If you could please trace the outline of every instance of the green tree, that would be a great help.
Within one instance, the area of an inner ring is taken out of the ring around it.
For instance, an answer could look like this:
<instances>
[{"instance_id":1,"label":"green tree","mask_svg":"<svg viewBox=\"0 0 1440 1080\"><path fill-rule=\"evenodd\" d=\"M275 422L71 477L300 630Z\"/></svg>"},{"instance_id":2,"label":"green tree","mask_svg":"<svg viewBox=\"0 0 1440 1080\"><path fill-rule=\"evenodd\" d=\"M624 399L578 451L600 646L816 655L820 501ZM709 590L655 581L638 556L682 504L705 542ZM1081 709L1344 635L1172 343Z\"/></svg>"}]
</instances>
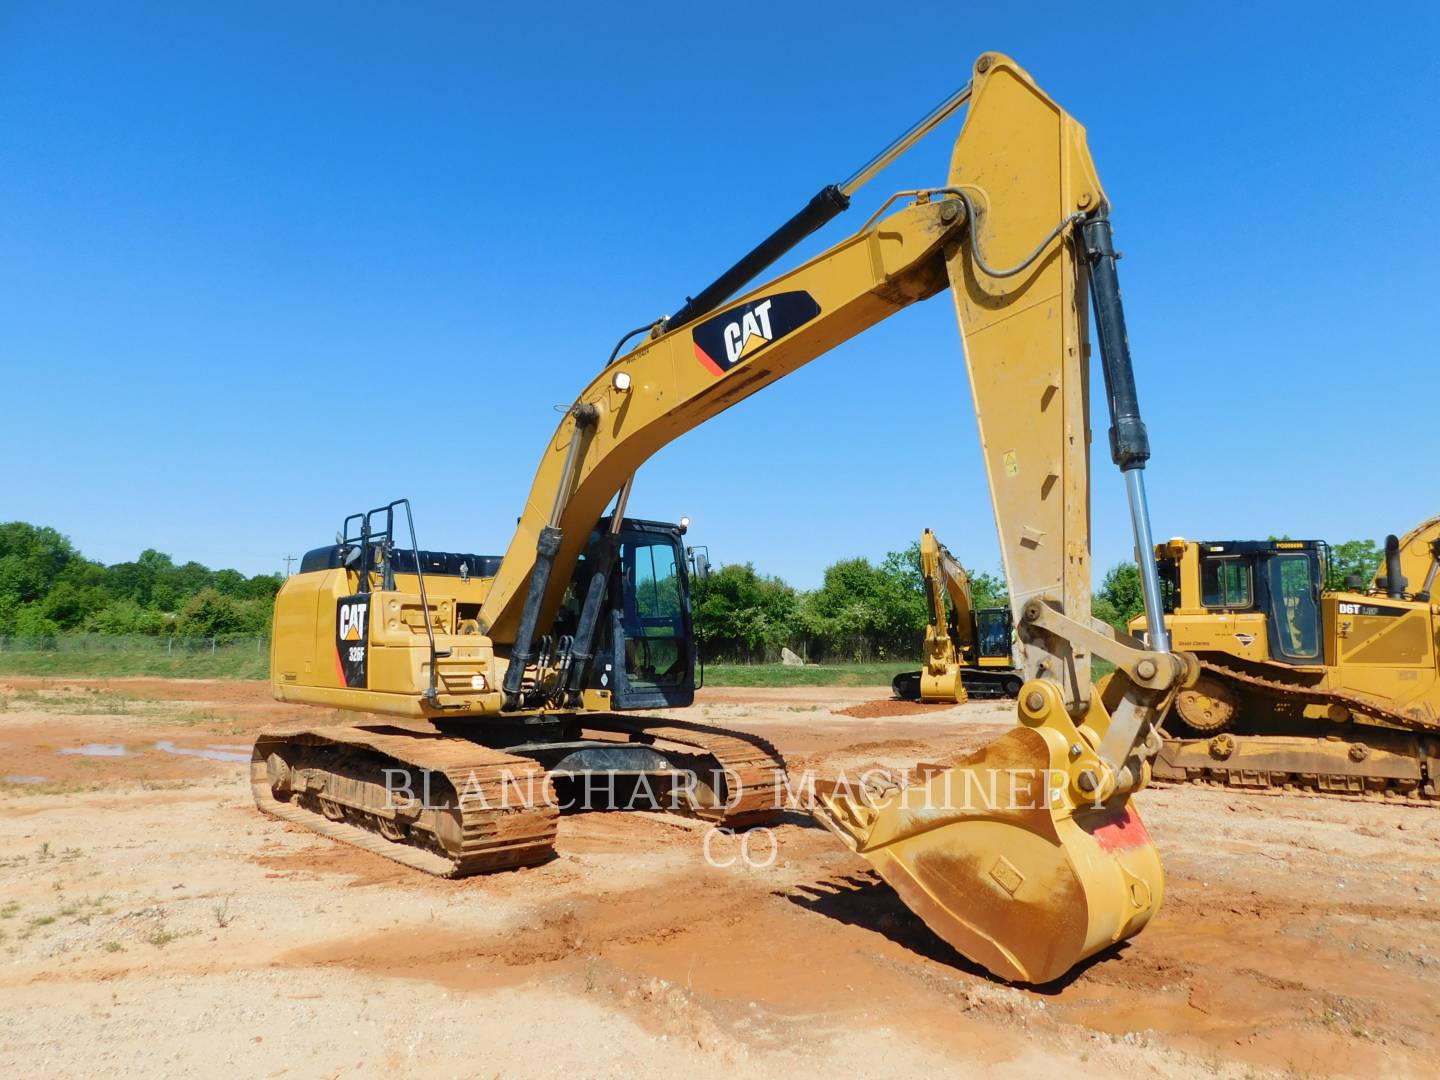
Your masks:
<instances>
[{"instance_id":1,"label":"green tree","mask_svg":"<svg viewBox=\"0 0 1440 1080\"><path fill-rule=\"evenodd\" d=\"M838 561L826 569L821 588L803 597L800 613L800 627L828 652L842 652L858 659L858 645L862 642L881 656L914 655L928 615L919 576L907 563L907 552L893 553L878 567L863 557Z\"/></svg>"},{"instance_id":2,"label":"green tree","mask_svg":"<svg viewBox=\"0 0 1440 1080\"><path fill-rule=\"evenodd\" d=\"M43 599L69 563L79 557L69 540L52 528L35 526L24 522L0 523L0 595L11 595L24 604Z\"/></svg>"},{"instance_id":3,"label":"green tree","mask_svg":"<svg viewBox=\"0 0 1440 1080\"><path fill-rule=\"evenodd\" d=\"M283 582L283 576L278 573L252 576L247 580L243 590L244 598L272 602Z\"/></svg>"},{"instance_id":4,"label":"green tree","mask_svg":"<svg viewBox=\"0 0 1440 1080\"><path fill-rule=\"evenodd\" d=\"M85 620L84 628L87 632L107 634L135 634L160 635L174 628L173 618L152 609L144 608L131 598L111 599L102 609L90 614Z\"/></svg>"},{"instance_id":5,"label":"green tree","mask_svg":"<svg viewBox=\"0 0 1440 1080\"><path fill-rule=\"evenodd\" d=\"M1333 590L1345 588L1346 579L1352 576L1360 578L1363 587L1368 587L1381 566L1384 556L1383 551L1373 540L1351 540L1330 546L1326 572L1326 588ZM1413 587L1420 588L1418 583Z\"/></svg>"},{"instance_id":6,"label":"green tree","mask_svg":"<svg viewBox=\"0 0 1440 1080\"><path fill-rule=\"evenodd\" d=\"M207 588L194 595L184 606L177 621L178 632L185 637L206 637L240 633L249 629L245 610L239 602L212 589Z\"/></svg>"},{"instance_id":7,"label":"green tree","mask_svg":"<svg viewBox=\"0 0 1440 1080\"><path fill-rule=\"evenodd\" d=\"M974 608L1007 607L1009 603L1008 588L1003 576L983 571L970 573L970 584Z\"/></svg>"},{"instance_id":8,"label":"green tree","mask_svg":"<svg viewBox=\"0 0 1440 1080\"><path fill-rule=\"evenodd\" d=\"M108 599L103 589L95 586L79 586L69 581L62 580L55 583L40 604L44 616L62 629L69 630L79 628L89 615L105 606Z\"/></svg>"},{"instance_id":9,"label":"green tree","mask_svg":"<svg viewBox=\"0 0 1440 1080\"><path fill-rule=\"evenodd\" d=\"M16 611L13 622L13 634L18 637L28 639L48 639L60 635L61 627L52 620L46 617L40 603L22 604Z\"/></svg>"},{"instance_id":10,"label":"green tree","mask_svg":"<svg viewBox=\"0 0 1440 1080\"><path fill-rule=\"evenodd\" d=\"M1106 574L1092 601L1092 611L1094 616L1121 630L1125 630L1127 622L1144 608L1139 568L1133 561L1114 565Z\"/></svg>"},{"instance_id":11,"label":"green tree","mask_svg":"<svg viewBox=\"0 0 1440 1080\"><path fill-rule=\"evenodd\" d=\"M732 564L711 571L707 579L692 581L692 612L695 629L708 659L726 656L754 659L758 653L762 659L766 647L777 647L792 636L798 599L795 590L779 578L757 574L753 564Z\"/></svg>"},{"instance_id":12,"label":"green tree","mask_svg":"<svg viewBox=\"0 0 1440 1080\"><path fill-rule=\"evenodd\" d=\"M23 522L0 523L0 634L44 637L77 630L105 633L162 633L176 628L176 612L184 612L186 633L262 633L268 630L274 598L281 584L280 574L246 576L233 569L212 570L194 560L177 566L169 555L149 548L135 560L107 567L84 557L56 530Z\"/></svg>"}]
</instances>

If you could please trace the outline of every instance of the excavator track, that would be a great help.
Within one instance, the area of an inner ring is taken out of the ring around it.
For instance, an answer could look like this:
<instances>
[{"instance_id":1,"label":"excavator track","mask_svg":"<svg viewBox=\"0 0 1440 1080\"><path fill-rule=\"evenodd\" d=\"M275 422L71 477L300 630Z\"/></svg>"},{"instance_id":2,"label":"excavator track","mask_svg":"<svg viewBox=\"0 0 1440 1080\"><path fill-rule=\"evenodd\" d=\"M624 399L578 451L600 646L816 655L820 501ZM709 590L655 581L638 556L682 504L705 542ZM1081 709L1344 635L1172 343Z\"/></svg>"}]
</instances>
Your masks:
<instances>
[{"instance_id":1,"label":"excavator track","mask_svg":"<svg viewBox=\"0 0 1440 1080\"><path fill-rule=\"evenodd\" d=\"M1297 735L1225 731L1203 738L1179 738L1167 733L1153 768L1153 779L1163 782L1206 782L1250 789L1305 790L1325 795L1440 800L1440 718L1423 711L1401 712L1364 695L1268 677L1249 670L1206 659L1201 661L1202 673L1218 681L1295 708L1315 705L1345 709L1350 716L1363 717L1368 723L1324 722L1320 733Z\"/></svg>"},{"instance_id":2,"label":"excavator track","mask_svg":"<svg viewBox=\"0 0 1440 1080\"><path fill-rule=\"evenodd\" d=\"M585 717L585 728L625 734L633 741L662 748L665 743L675 744L689 752L698 751L715 761L710 776L721 775L726 788L711 802L693 801L690 812L721 827L738 829L770 824L778 818L784 807L788 781L784 758L772 744L761 737L689 722L624 717L611 714L600 718ZM715 788L713 783L700 789Z\"/></svg>"},{"instance_id":3,"label":"excavator track","mask_svg":"<svg viewBox=\"0 0 1440 1080\"><path fill-rule=\"evenodd\" d=\"M496 749L462 735L376 723L262 732L252 752L251 784L257 806L268 814L434 875L454 878L536 864L552 857L561 805L551 775L524 750ZM691 772L696 782L682 788L684 802L671 808L727 828L747 828L774 822L783 808L788 786L785 765L780 753L765 739L692 723L601 715L583 719L586 732L625 736L624 742L609 740L591 746L644 746L671 760L665 773Z\"/></svg>"},{"instance_id":4,"label":"excavator track","mask_svg":"<svg viewBox=\"0 0 1440 1080\"><path fill-rule=\"evenodd\" d=\"M251 787L258 807L266 813L437 876L454 878L541 863L552 856L559 812L549 778L538 764L460 737L379 723L261 732L252 753ZM407 805L399 786L387 790L385 771L417 798Z\"/></svg>"}]
</instances>

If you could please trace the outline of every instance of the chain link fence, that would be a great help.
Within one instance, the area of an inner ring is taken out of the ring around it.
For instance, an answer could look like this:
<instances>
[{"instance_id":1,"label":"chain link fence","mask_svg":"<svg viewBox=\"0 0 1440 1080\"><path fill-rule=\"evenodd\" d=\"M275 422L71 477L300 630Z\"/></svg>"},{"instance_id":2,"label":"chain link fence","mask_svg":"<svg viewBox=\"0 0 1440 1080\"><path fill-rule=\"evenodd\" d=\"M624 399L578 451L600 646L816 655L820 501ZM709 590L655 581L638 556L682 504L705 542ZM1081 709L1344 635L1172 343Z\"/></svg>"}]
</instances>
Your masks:
<instances>
[{"instance_id":1,"label":"chain link fence","mask_svg":"<svg viewBox=\"0 0 1440 1080\"><path fill-rule=\"evenodd\" d=\"M0 636L0 675L13 676L178 677L264 679L269 676L269 636L253 634L179 635L120 635L87 633L38 636Z\"/></svg>"},{"instance_id":2,"label":"chain link fence","mask_svg":"<svg viewBox=\"0 0 1440 1080\"><path fill-rule=\"evenodd\" d=\"M81 654L154 657L181 657L198 655L267 656L270 642L268 635L242 634L222 634L205 636L137 635L82 633L31 637L15 636L0 636L0 654Z\"/></svg>"},{"instance_id":3,"label":"chain link fence","mask_svg":"<svg viewBox=\"0 0 1440 1080\"><path fill-rule=\"evenodd\" d=\"M787 650L807 663L830 664L912 661L918 663L924 649L924 632L917 632L912 635L879 639L869 635L859 634L820 638L800 635L783 641L749 648L733 643L699 643L700 655L706 663L731 664L772 664L781 662L783 651Z\"/></svg>"}]
</instances>

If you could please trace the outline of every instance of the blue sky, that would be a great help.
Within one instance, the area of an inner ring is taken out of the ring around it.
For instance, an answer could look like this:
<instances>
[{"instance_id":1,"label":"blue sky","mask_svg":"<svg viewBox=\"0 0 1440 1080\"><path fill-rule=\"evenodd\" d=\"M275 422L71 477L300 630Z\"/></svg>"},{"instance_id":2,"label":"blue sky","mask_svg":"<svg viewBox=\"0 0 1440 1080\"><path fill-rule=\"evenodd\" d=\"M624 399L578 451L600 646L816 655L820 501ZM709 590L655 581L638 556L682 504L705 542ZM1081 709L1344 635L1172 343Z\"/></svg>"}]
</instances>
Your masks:
<instances>
[{"instance_id":1,"label":"blue sky","mask_svg":"<svg viewBox=\"0 0 1440 1080\"><path fill-rule=\"evenodd\" d=\"M898 9L871 4L579 5L377 4L93 5L11 2L0 9L0 375L0 517L55 525L91 557L120 562L146 547L256 573L328 540L346 513L408 494L425 547L502 552L556 413L594 373L622 331L677 306L825 184L840 179L961 82L981 50L1008 51L1085 125L1113 211L1139 389L1155 452L1148 479L1157 536L1375 538L1435 513L1437 265L1432 245L1440 189L1436 12L1430 5L1227 5L975 5ZM945 295L906 311L666 449L641 470L631 511L663 519L688 514L715 561L745 561L811 587L831 560L901 548L929 525L972 567L999 563L951 306ZM854 229L891 190L944 179L953 124L868 186L846 216L795 254L803 258ZM1097 565L1130 557L1123 489L1100 449L1093 513Z\"/></svg>"}]
</instances>

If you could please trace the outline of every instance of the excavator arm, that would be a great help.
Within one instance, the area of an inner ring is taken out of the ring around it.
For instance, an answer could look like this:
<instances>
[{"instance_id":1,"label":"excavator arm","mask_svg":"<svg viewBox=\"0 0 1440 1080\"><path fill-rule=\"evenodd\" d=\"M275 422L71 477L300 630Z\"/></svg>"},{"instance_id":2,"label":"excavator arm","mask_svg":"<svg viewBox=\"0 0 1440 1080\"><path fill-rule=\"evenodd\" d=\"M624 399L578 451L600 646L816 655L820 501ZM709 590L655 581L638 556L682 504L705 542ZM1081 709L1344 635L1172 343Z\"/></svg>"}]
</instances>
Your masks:
<instances>
[{"instance_id":1,"label":"excavator arm","mask_svg":"<svg viewBox=\"0 0 1440 1080\"><path fill-rule=\"evenodd\" d=\"M961 565L927 527L923 532L919 546L919 559L927 605L927 623L924 648L925 669L917 673L901 673L893 684L899 696L929 700L952 700L961 704L969 699L961 674L961 658L973 665L976 657L975 622L968 576ZM953 638L946 607L947 596L953 613Z\"/></svg>"},{"instance_id":2,"label":"excavator arm","mask_svg":"<svg viewBox=\"0 0 1440 1080\"><path fill-rule=\"evenodd\" d=\"M974 606L968 573L948 549L935 538L933 531L926 529L922 535L920 555L923 573L933 599L932 622L945 629L944 597L948 597L955 624L955 639L954 652L960 656L967 656L973 664L977 649Z\"/></svg>"},{"instance_id":3,"label":"excavator arm","mask_svg":"<svg viewBox=\"0 0 1440 1080\"><path fill-rule=\"evenodd\" d=\"M685 324L662 320L642 345L608 365L578 396L548 443L512 540L478 615L498 654L510 647L505 687L514 702L542 627L548 626L595 524L645 460L669 442L900 310L949 288L956 306L1002 552L1026 675L1053 683L1067 712L1082 716L1090 703L1090 659L1099 654L1125 671L1131 681L1105 743L1098 775L1119 777L1149 733L1156 705L1183 675L1185 664L1167 653L1154 566L1143 561L1146 603L1155 631L1149 650L1090 618L1088 301L1093 300L1111 417L1110 454L1126 478L1138 551L1152 550L1142 476L1149 449L1135 394L1105 197L1081 128L1010 59L991 52L978 59L971 85L946 104L970 103L945 186L898 195L913 200L796 268Z\"/></svg>"},{"instance_id":4,"label":"excavator arm","mask_svg":"<svg viewBox=\"0 0 1440 1080\"><path fill-rule=\"evenodd\" d=\"M1432 597L1435 583L1440 574L1440 516L1427 519L1411 529L1402 537L1387 536L1384 551L1384 558L1370 585L1373 591L1386 593L1393 596L1411 595L1418 599L1429 601Z\"/></svg>"},{"instance_id":5,"label":"excavator arm","mask_svg":"<svg viewBox=\"0 0 1440 1080\"><path fill-rule=\"evenodd\" d=\"M1120 297L1107 203L1080 127L1009 58L987 53L976 62L972 84L955 99L970 103L944 186L901 194L912 201L792 271L686 322L662 321L643 344L607 367L580 395L549 443L512 542L480 613L481 626L495 643L512 643L504 690L516 707L537 634L557 607L571 569L612 497L622 503L635 469L668 442L907 306L949 289L955 303L1024 670L1018 728L954 767L927 769L920 782L857 792L842 784L817 785L815 816L878 871L941 936L995 973L1031 983L1056 979L1080 959L1139 931L1160 905L1164 873L1129 797L1148 781L1149 761L1161 746L1155 723L1195 665L1168 650L1153 560L1140 563L1151 636L1147 646L1091 618L1089 305L1093 307L1110 420L1109 453L1125 477L1137 551L1152 550L1143 476L1150 449L1138 406ZM1095 656L1116 666L1102 699L1090 680Z\"/></svg>"}]
</instances>

